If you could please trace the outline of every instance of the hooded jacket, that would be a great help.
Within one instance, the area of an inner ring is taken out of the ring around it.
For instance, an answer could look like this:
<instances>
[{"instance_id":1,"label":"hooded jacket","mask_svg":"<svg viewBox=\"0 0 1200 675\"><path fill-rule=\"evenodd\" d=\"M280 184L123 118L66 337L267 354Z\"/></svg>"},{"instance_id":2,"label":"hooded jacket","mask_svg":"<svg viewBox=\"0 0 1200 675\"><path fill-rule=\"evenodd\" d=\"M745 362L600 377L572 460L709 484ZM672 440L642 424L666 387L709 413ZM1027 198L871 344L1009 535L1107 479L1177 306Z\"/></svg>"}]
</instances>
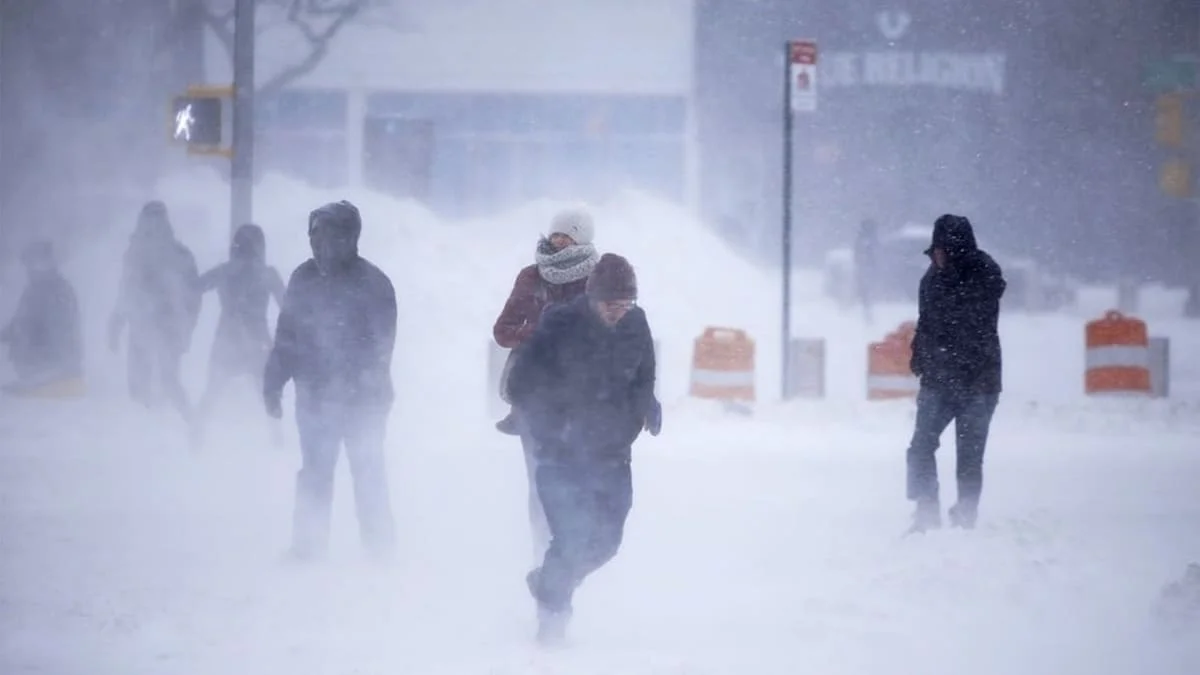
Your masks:
<instances>
[{"instance_id":1,"label":"hooded jacket","mask_svg":"<svg viewBox=\"0 0 1200 675\"><path fill-rule=\"evenodd\" d=\"M118 333L127 322L131 331L143 340L150 339L179 354L188 350L200 310L199 274L194 257L190 250L177 240L164 204L158 201L146 202L139 215L138 222L123 259L122 274L116 309L110 320L110 334Z\"/></svg>"},{"instance_id":2,"label":"hooded jacket","mask_svg":"<svg viewBox=\"0 0 1200 675\"><path fill-rule=\"evenodd\" d=\"M643 309L634 306L614 327L605 324L591 307L587 294L548 309L532 336L517 349L508 381L508 395L525 413L538 446L539 461L555 463L629 462L632 446L653 411L656 368L653 338Z\"/></svg>"},{"instance_id":3,"label":"hooded jacket","mask_svg":"<svg viewBox=\"0 0 1200 675\"><path fill-rule=\"evenodd\" d=\"M921 379L921 385L959 395L1000 393L1002 386L1002 363L998 324L1000 302L1006 287L1001 268L990 255L978 248L971 222L965 217L946 214L935 222L931 245L925 253L930 256L935 248L945 250L948 262L943 269L931 264L920 282L918 322L913 342L911 368Z\"/></svg>"},{"instance_id":4,"label":"hooded jacket","mask_svg":"<svg viewBox=\"0 0 1200 675\"><path fill-rule=\"evenodd\" d=\"M360 216L354 205L344 201L326 205L313 211L309 220L309 234L314 256L295 269L288 282L276 327L275 340L264 375L264 393L276 397L290 379L296 383L298 400L339 402L352 405L389 406L394 396L390 370L397 328L397 306L394 286L386 274L358 254L357 244L362 225Z\"/></svg>"},{"instance_id":5,"label":"hooded jacket","mask_svg":"<svg viewBox=\"0 0 1200 675\"><path fill-rule=\"evenodd\" d=\"M258 225L246 224L239 227L232 237L229 260L218 265L201 276L199 284L202 292L216 290L221 308L213 350L214 360L234 365L244 362L257 365L257 374L261 374L262 360L270 346L271 338L268 323L268 305L272 296L281 307L285 290L283 281L276 269L266 263L265 235ZM247 356L254 356L250 361L244 361Z\"/></svg>"}]
</instances>

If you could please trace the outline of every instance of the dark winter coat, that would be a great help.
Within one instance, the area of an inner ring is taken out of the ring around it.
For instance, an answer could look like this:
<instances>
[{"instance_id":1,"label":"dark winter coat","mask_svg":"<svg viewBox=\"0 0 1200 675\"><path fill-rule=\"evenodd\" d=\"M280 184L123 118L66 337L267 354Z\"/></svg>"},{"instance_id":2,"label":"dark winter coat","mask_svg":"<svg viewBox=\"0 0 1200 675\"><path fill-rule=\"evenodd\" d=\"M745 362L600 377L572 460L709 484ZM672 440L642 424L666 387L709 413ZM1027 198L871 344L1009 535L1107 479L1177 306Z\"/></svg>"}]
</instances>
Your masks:
<instances>
[{"instance_id":1,"label":"dark winter coat","mask_svg":"<svg viewBox=\"0 0 1200 675\"><path fill-rule=\"evenodd\" d=\"M76 294L70 282L55 269L34 274L20 297L16 311L9 323L0 333L0 341L8 346L9 356L19 377L23 379L50 377L77 377L82 375L83 347L80 311Z\"/></svg>"},{"instance_id":2,"label":"dark winter coat","mask_svg":"<svg viewBox=\"0 0 1200 675\"><path fill-rule=\"evenodd\" d=\"M287 285L264 378L264 394L277 396L289 380L294 380L299 397L312 401L327 401L358 406L390 406L394 396L391 374L391 362L397 330L397 306L394 286L384 272L357 254L357 241L361 225L357 210L345 202L317 209L310 220L310 237L315 257L301 264L292 274ZM317 226L320 218L328 216L335 224L330 227Z\"/></svg>"},{"instance_id":3,"label":"dark winter coat","mask_svg":"<svg viewBox=\"0 0 1200 675\"><path fill-rule=\"evenodd\" d=\"M284 282L275 268L265 263L265 242L261 229L253 225L243 225L235 234L231 248L231 259L201 275L199 282L201 293L216 289L221 306L221 310L213 346L212 359L214 366L241 371L249 367L257 368L255 375L261 375L263 364L271 346L271 337L267 315L269 302L272 296L281 307L285 290Z\"/></svg>"},{"instance_id":4,"label":"dark winter coat","mask_svg":"<svg viewBox=\"0 0 1200 675\"><path fill-rule=\"evenodd\" d=\"M176 239L163 206L158 202L150 202L144 208L124 256L117 305L110 323L110 334L119 332L126 324L139 342L153 342L174 353L180 354L188 351L200 309L199 274L194 257L190 250Z\"/></svg>"},{"instance_id":5,"label":"dark winter coat","mask_svg":"<svg viewBox=\"0 0 1200 675\"><path fill-rule=\"evenodd\" d=\"M932 243L927 255L936 247L947 251L948 263L942 270L932 263L919 284L919 312L911 364L913 372L921 377L921 385L962 395L1000 393L1002 386L1002 364L998 325L1000 301L1006 287L1000 266L985 252L978 248L970 221L960 216L942 216L935 225Z\"/></svg>"},{"instance_id":6,"label":"dark winter coat","mask_svg":"<svg viewBox=\"0 0 1200 675\"><path fill-rule=\"evenodd\" d=\"M629 462L632 446L656 406L654 392L656 369L652 335L643 310L634 306L616 326L606 326L592 309L586 295L548 309L531 337L517 349L508 382L509 397L523 410L539 449L539 462L579 463L598 462Z\"/></svg>"},{"instance_id":7,"label":"dark winter coat","mask_svg":"<svg viewBox=\"0 0 1200 675\"><path fill-rule=\"evenodd\" d=\"M494 340L502 347L509 349L515 348L531 336L546 307L552 304L569 301L583 294L586 286L586 278L564 284L552 284L545 281L539 273L538 266L534 264L523 268L516 278L511 293L493 327Z\"/></svg>"}]
</instances>

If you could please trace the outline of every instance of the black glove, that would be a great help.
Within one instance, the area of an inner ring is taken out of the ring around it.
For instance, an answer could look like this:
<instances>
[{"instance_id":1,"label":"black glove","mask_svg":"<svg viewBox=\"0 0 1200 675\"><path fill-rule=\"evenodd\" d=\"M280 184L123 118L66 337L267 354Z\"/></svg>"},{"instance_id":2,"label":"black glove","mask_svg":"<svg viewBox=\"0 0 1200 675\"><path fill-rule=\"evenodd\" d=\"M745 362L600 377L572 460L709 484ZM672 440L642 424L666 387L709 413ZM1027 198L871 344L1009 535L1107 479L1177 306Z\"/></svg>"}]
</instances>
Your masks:
<instances>
[{"instance_id":1,"label":"black glove","mask_svg":"<svg viewBox=\"0 0 1200 675\"><path fill-rule=\"evenodd\" d=\"M264 391L264 403L267 414L274 419L282 419L282 391Z\"/></svg>"},{"instance_id":2,"label":"black glove","mask_svg":"<svg viewBox=\"0 0 1200 675\"><path fill-rule=\"evenodd\" d=\"M922 370L921 361L915 352L914 352L910 359L910 363L909 366L912 373L919 378L922 374Z\"/></svg>"},{"instance_id":3,"label":"black glove","mask_svg":"<svg viewBox=\"0 0 1200 675\"><path fill-rule=\"evenodd\" d=\"M656 399L654 399L646 416L644 424L644 428L653 436L658 436L661 431L662 423L662 410L661 403Z\"/></svg>"}]
</instances>

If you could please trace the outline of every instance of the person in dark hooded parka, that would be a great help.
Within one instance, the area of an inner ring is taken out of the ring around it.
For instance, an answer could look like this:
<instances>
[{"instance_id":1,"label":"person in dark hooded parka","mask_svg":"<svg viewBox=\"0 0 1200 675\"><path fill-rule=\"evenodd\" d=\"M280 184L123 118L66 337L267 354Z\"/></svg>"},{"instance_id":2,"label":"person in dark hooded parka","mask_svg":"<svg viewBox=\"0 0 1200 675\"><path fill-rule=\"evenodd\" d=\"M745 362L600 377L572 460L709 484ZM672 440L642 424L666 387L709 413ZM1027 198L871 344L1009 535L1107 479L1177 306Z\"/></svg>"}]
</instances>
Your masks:
<instances>
[{"instance_id":1,"label":"person in dark hooded parka","mask_svg":"<svg viewBox=\"0 0 1200 675\"><path fill-rule=\"evenodd\" d=\"M199 404L196 423L202 427L207 420L213 406L230 381L241 376L249 377L254 383L256 392L262 392L262 380L272 341L267 312L271 298L281 307L285 289L280 273L266 262L266 240L262 228L254 224L244 224L237 229L232 237L229 259L201 275L199 282L201 293L216 290L221 308L210 358L208 384Z\"/></svg>"},{"instance_id":2,"label":"person in dark hooded parka","mask_svg":"<svg viewBox=\"0 0 1200 675\"><path fill-rule=\"evenodd\" d=\"M975 526L983 480L983 461L991 421L1001 390L1001 349L998 328L999 307L1006 285L1000 266L978 246L971 223L966 217L948 214L936 219L930 247L925 252L932 260L920 283L918 320L912 346L911 369L920 380L914 433L907 454L907 496L917 504L912 531L923 531L941 525L936 455L942 433L953 420L956 431L957 503L948 511L952 525L969 529Z\"/></svg>"},{"instance_id":3,"label":"person in dark hooded parka","mask_svg":"<svg viewBox=\"0 0 1200 675\"><path fill-rule=\"evenodd\" d=\"M81 378L83 374L83 338L79 304L74 288L59 270L51 242L38 241L29 245L22 253L22 261L28 273L28 281L11 320L0 332L0 343L6 346L18 380L11 388L15 394L54 383Z\"/></svg>"},{"instance_id":4,"label":"person in dark hooded parka","mask_svg":"<svg viewBox=\"0 0 1200 675\"><path fill-rule=\"evenodd\" d=\"M552 642L561 639L571 608L573 593L585 578L614 557L621 543L626 519L632 504L631 446L644 428L657 436L661 427L661 408L655 395L656 365L652 334L644 311L636 306L637 288L634 270L624 257L607 253L596 263L583 295L547 310L530 338L518 347L508 378L508 395L520 409L536 441L536 484L550 528L551 542L540 566L527 575L526 581L539 609L539 639Z\"/></svg>"},{"instance_id":5,"label":"person in dark hooded parka","mask_svg":"<svg viewBox=\"0 0 1200 675\"><path fill-rule=\"evenodd\" d=\"M163 396L190 424L191 406L181 378L182 359L189 349L200 311L199 275L193 253L176 239L165 205L162 201L150 201L143 206L124 258L117 303L109 322L109 344L113 351L119 350L121 332L128 326L127 370L130 393L134 400L151 408Z\"/></svg>"},{"instance_id":6,"label":"person in dark hooded parka","mask_svg":"<svg viewBox=\"0 0 1200 675\"><path fill-rule=\"evenodd\" d=\"M356 509L363 544L371 556L385 561L394 553L395 533L384 456L385 425L394 398L391 363L397 328L397 304L393 284L384 272L357 253L362 223L357 207L345 201L320 206L309 215L308 233L313 257L299 266L290 276L276 327L275 342L266 366L263 395L268 414L280 418L283 387L289 380L295 382L295 412L302 452L302 466L297 475L291 556L302 561L322 556L328 543L336 463L344 442L353 481Z\"/></svg>"}]
</instances>

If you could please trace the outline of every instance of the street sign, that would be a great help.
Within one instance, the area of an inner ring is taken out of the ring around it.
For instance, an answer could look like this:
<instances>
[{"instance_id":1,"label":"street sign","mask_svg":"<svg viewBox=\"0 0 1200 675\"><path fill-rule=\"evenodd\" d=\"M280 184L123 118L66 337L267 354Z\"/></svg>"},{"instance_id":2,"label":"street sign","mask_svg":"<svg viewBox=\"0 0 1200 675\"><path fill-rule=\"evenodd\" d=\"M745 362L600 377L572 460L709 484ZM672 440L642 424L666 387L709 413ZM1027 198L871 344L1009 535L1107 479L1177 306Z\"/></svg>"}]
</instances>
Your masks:
<instances>
[{"instance_id":1,"label":"street sign","mask_svg":"<svg viewBox=\"0 0 1200 675\"><path fill-rule=\"evenodd\" d=\"M1178 58L1176 59L1151 62L1144 65L1143 70L1142 85L1146 88L1157 91L1166 91L1195 88L1200 80L1197 75L1197 61L1188 59Z\"/></svg>"},{"instance_id":2,"label":"street sign","mask_svg":"<svg viewBox=\"0 0 1200 675\"><path fill-rule=\"evenodd\" d=\"M816 42L811 40L801 40L789 42L789 71L790 91L789 97L792 112L814 112L817 108L817 60L818 52Z\"/></svg>"}]
</instances>

